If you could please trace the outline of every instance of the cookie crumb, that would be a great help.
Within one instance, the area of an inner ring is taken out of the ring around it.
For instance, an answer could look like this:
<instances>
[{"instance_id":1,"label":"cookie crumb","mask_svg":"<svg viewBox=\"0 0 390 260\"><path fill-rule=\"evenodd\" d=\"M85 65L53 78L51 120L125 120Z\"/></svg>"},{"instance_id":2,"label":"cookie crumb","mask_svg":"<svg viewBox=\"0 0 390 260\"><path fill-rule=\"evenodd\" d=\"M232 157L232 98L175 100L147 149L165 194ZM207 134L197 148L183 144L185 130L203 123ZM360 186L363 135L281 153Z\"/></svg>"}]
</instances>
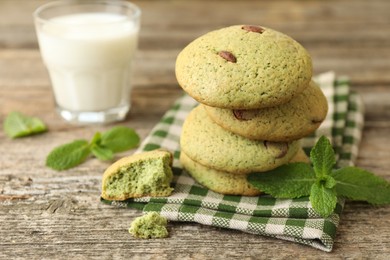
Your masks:
<instances>
[{"instance_id":1,"label":"cookie crumb","mask_svg":"<svg viewBox=\"0 0 390 260\"><path fill-rule=\"evenodd\" d=\"M154 238L164 238L169 236L168 231L166 227L168 222L166 218L160 215L156 212L150 212L140 217L137 217L131 224L129 231L130 234L137 238L147 239Z\"/></svg>"}]
</instances>

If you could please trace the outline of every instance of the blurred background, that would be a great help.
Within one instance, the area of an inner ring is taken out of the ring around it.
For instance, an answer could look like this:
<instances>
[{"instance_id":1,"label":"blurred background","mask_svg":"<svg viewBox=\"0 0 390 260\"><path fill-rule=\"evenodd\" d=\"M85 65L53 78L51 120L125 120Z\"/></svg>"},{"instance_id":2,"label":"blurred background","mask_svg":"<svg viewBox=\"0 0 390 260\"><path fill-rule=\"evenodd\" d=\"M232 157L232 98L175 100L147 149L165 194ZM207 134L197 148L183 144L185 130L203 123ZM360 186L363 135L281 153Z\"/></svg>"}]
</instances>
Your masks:
<instances>
[{"instance_id":1,"label":"blurred background","mask_svg":"<svg viewBox=\"0 0 390 260\"><path fill-rule=\"evenodd\" d=\"M179 51L195 38L211 30L234 24L257 24L270 27L290 35L306 47L312 56L315 73L332 70L339 74L351 78L353 88L363 94L364 101L371 103L366 112L371 116L368 124L375 123L377 110L382 110L390 120L390 104L384 101L390 99L390 0L332 0L326 1L322 0L312 1L308 0L254 1L179 0L161 1L145 0L133 2L140 6L143 12L139 46L135 68L134 88L135 96L140 90L143 94L146 88L151 88L156 92L161 90L168 91L167 105L181 93L176 81L174 71L175 59ZM0 0L0 89L4 89L0 97L0 104L4 103L5 88L29 86L42 89L42 94L50 94L50 82L40 56L31 13L40 5L49 1L37 0ZM141 101L133 100L135 112L143 112L146 104L136 103ZM7 105L7 111L0 110L2 116L16 105L18 101L16 96L13 104ZM156 119L163 111L156 111ZM7 92L8 98L12 98L12 93Z\"/></svg>"},{"instance_id":2,"label":"blurred background","mask_svg":"<svg viewBox=\"0 0 390 260\"><path fill-rule=\"evenodd\" d=\"M293 37L306 47L312 55L316 73L334 69L338 75L342 74L350 77L353 81L355 86L362 85L369 85L373 86L386 80L390 85L390 1L386 0L348 0L344 1L336 0L322 1L296 0L268 1L196 1L192 0L160 1L143 0L133 2L140 6L143 11L137 69L143 72L147 71L147 77L136 77L135 86L148 85L152 83L164 86L176 85L173 69L176 55L184 46L196 37L208 31L233 24L259 24L279 30ZM0 0L0 49L12 49L26 52L26 63L17 66L29 66L28 59L35 59L34 52L28 52L38 49L32 18L32 12L40 5L49 1L33 0ZM14 71L18 69L5 57L1 57L1 84L6 79L8 70ZM31 66L30 75L19 75L32 80L37 80L33 75L41 75L42 65L38 60ZM48 85L45 80L41 85ZM162 62L166 66L159 66Z\"/></svg>"}]
</instances>

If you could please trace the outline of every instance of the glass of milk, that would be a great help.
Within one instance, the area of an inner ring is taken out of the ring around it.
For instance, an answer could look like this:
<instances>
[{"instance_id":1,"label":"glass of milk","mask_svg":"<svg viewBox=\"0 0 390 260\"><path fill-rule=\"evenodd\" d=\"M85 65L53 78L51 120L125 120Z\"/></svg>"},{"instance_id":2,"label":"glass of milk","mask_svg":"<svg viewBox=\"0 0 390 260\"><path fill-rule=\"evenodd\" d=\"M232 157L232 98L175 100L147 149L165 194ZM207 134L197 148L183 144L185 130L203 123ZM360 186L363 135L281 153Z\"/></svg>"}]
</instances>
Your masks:
<instances>
[{"instance_id":1,"label":"glass of milk","mask_svg":"<svg viewBox=\"0 0 390 260\"><path fill-rule=\"evenodd\" d=\"M79 123L107 123L124 119L131 106L130 99L132 72L132 63L137 47L141 11L136 5L125 1L100 0L68 1L53 1L39 7L34 13L35 24L42 58L48 70L53 88L57 111L67 121Z\"/></svg>"}]
</instances>

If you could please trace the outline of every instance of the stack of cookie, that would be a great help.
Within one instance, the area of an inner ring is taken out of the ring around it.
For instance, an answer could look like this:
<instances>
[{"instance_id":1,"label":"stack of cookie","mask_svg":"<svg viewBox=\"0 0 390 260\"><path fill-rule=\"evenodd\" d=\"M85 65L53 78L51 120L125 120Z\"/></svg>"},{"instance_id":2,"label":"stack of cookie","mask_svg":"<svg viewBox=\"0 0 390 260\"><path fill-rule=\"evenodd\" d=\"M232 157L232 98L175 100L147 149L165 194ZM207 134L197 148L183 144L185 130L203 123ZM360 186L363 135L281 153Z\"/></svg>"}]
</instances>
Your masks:
<instances>
[{"instance_id":1,"label":"stack of cookie","mask_svg":"<svg viewBox=\"0 0 390 260\"><path fill-rule=\"evenodd\" d=\"M317 129L325 118L327 113L327 102L321 90L312 80L312 65L310 56L301 45L286 35L268 28L257 26L240 25L225 28L205 34L191 43L178 55L176 63L176 76L180 85L186 92L200 103L189 115L183 125L180 143L181 149L180 161L188 173L201 184L214 191L225 194L246 195L256 195L260 193L246 181L247 175L271 170L292 161L308 161L300 146L299 139L310 134Z\"/></svg>"}]
</instances>

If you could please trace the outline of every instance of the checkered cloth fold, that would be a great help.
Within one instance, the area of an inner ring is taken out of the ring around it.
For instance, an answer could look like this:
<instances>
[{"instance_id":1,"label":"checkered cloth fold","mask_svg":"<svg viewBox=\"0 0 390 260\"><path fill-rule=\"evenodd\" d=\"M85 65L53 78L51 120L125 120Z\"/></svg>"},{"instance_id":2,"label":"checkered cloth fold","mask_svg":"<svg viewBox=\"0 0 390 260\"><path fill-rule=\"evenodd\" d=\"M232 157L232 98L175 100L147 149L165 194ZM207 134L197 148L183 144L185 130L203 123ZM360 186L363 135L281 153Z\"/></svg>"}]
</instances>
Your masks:
<instances>
[{"instance_id":1,"label":"checkered cloth fold","mask_svg":"<svg viewBox=\"0 0 390 260\"><path fill-rule=\"evenodd\" d=\"M175 102L141 145L137 152L148 151L158 148L164 148L174 152L174 179L172 184L175 189L171 196L158 198L145 197L123 201L102 201L116 206L143 209L144 212L155 211L166 217L171 221L197 222L201 224L244 231L250 233L268 236L291 241L311 246L328 252L332 250L333 244L344 203L344 199L339 199L334 213L327 218L320 217L313 209L308 197L296 199L276 199L266 195L254 197L223 195L211 191L196 183L181 167L179 160L179 141L182 125L187 115L198 103L190 97L185 95ZM363 126L363 105L359 95L350 90L348 80L344 78L336 78L334 72L328 72L317 76L313 79L319 84L328 100L329 106L329 112L326 119L318 130L310 136L303 139L301 144L307 153L321 135L327 136L331 141L336 153L338 167L352 165L357 157Z\"/></svg>"}]
</instances>

